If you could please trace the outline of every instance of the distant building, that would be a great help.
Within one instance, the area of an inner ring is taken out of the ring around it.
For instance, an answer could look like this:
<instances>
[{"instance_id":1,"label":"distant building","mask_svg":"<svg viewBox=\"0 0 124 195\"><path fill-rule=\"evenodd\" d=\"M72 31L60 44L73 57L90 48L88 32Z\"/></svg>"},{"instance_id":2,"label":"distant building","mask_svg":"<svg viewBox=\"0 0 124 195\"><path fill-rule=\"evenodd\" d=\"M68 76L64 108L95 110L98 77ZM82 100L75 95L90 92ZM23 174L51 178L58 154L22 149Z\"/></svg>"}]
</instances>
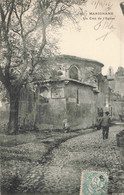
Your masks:
<instances>
[{"instance_id":1,"label":"distant building","mask_svg":"<svg viewBox=\"0 0 124 195\"><path fill-rule=\"evenodd\" d=\"M110 76L110 71L109 74L107 76L109 84L110 90L111 88L110 94L110 98L112 109L112 114L114 119L119 119L121 114L124 114L124 69L123 67L119 67L116 73L114 74L113 72Z\"/></svg>"},{"instance_id":2,"label":"distant building","mask_svg":"<svg viewBox=\"0 0 124 195\"><path fill-rule=\"evenodd\" d=\"M123 67L119 67L116 73L112 75L108 74L108 78L110 87L111 87L114 92L120 94L122 96L124 96L124 68Z\"/></svg>"},{"instance_id":3,"label":"distant building","mask_svg":"<svg viewBox=\"0 0 124 195\"><path fill-rule=\"evenodd\" d=\"M121 67L120 66L115 74L115 89L114 90L120 94L122 96L124 96L124 68Z\"/></svg>"}]
</instances>

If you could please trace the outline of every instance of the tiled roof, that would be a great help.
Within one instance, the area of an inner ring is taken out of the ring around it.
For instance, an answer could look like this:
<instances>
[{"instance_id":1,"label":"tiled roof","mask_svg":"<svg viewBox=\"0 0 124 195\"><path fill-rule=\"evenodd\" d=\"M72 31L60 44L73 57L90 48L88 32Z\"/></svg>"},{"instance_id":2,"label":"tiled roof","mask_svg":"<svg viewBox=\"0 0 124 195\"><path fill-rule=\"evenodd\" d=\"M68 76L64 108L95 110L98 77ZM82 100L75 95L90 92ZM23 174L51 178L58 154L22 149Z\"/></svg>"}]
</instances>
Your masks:
<instances>
[{"instance_id":1,"label":"tiled roof","mask_svg":"<svg viewBox=\"0 0 124 195\"><path fill-rule=\"evenodd\" d=\"M51 79L42 81L40 80L33 82L36 84L42 84L56 82L67 82L65 81L69 82L72 82L77 83L83 85L88 86L92 88L96 88L96 87L88 83L82 82L78 80L67 78L69 79L59 79L55 80Z\"/></svg>"}]
</instances>

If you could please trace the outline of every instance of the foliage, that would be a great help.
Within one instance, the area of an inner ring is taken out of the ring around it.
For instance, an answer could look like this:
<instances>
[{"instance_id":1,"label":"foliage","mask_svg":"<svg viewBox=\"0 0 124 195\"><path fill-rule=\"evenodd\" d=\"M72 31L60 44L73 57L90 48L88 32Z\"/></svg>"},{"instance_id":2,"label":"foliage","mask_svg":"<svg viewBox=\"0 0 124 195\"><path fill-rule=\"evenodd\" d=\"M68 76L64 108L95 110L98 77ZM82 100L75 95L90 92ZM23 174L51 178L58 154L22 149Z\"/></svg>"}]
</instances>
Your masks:
<instances>
[{"instance_id":1,"label":"foliage","mask_svg":"<svg viewBox=\"0 0 124 195\"><path fill-rule=\"evenodd\" d=\"M72 19L76 24L76 17L74 18L79 13L76 6L78 6L85 2L84 1L50 0L33 0L35 1L27 0L3 0L0 5L1 23L0 22L1 29L0 36L1 42L0 46L1 50L0 65L0 71L1 79L2 83L6 86L7 90L10 90L11 85L15 85L19 87L30 78L39 62L40 58L46 56L50 56L57 52L56 41L55 37L53 35L57 28L61 26L65 18ZM40 64L43 73L44 68L42 68L42 64Z\"/></svg>"},{"instance_id":2,"label":"foliage","mask_svg":"<svg viewBox=\"0 0 124 195\"><path fill-rule=\"evenodd\" d=\"M6 89L9 95L10 103L10 121L18 118L18 108L19 94L21 89L24 84L29 83L37 77L36 72L38 71L41 79L45 79L45 75L53 68L48 66L48 64L44 64L43 61L44 57L50 57L58 52L56 36L57 29L66 21L66 18L72 20L76 25L77 21L77 16L81 16L83 13L81 7L87 0L1 0L0 5L0 48L1 52L0 57L0 80ZM13 113L11 112L13 109ZM13 124L15 125L15 121Z\"/></svg>"}]
</instances>

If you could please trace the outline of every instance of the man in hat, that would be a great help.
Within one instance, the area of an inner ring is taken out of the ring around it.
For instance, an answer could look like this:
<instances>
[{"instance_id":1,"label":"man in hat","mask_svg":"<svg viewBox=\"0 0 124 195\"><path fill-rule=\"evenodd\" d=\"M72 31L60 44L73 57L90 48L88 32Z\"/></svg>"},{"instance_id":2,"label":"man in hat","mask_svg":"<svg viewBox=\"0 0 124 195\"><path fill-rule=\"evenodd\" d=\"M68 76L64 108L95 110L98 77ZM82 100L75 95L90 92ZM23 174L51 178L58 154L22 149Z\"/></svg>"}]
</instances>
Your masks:
<instances>
[{"instance_id":1,"label":"man in hat","mask_svg":"<svg viewBox=\"0 0 124 195\"><path fill-rule=\"evenodd\" d=\"M111 121L108 110L106 113L105 111L105 117L104 115L101 121L101 125L102 129L103 139L108 139L109 129L109 128Z\"/></svg>"}]
</instances>

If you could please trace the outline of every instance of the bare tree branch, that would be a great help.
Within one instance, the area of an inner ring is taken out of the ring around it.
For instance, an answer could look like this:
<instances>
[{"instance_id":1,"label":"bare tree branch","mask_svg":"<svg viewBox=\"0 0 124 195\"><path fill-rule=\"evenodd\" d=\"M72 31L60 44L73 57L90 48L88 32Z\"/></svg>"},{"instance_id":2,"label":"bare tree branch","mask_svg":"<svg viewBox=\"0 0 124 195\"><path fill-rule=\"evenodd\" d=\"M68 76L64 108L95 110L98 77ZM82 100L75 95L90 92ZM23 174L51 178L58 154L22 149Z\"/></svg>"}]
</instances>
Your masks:
<instances>
[{"instance_id":1,"label":"bare tree branch","mask_svg":"<svg viewBox=\"0 0 124 195\"><path fill-rule=\"evenodd\" d=\"M36 22L35 20L35 26L26 33L25 33L24 37L25 35L25 38L31 33L35 30L36 30L36 29L38 22L39 19L38 18Z\"/></svg>"},{"instance_id":2,"label":"bare tree branch","mask_svg":"<svg viewBox=\"0 0 124 195\"><path fill-rule=\"evenodd\" d=\"M12 4L11 7L8 18L7 25L7 34L9 30L10 20L11 22L11 16L13 11L14 5L15 0L12 0Z\"/></svg>"},{"instance_id":3,"label":"bare tree branch","mask_svg":"<svg viewBox=\"0 0 124 195\"><path fill-rule=\"evenodd\" d=\"M0 11L2 23L5 23L5 18L4 11L3 11L1 3L0 4Z\"/></svg>"},{"instance_id":4,"label":"bare tree branch","mask_svg":"<svg viewBox=\"0 0 124 195\"><path fill-rule=\"evenodd\" d=\"M10 44L8 38L8 33L6 25L4 12L0 3L0 11L2 22L1 26L2 26L4 37L5 42L7 46L7 62L5 68L5 78L10 86L10 82L8 81L9 75L9 70L11 62L11 56L12 58L11 53L11 49ZM10 18L9 19L10 21Z\"/></svg>"}]
</instances>

